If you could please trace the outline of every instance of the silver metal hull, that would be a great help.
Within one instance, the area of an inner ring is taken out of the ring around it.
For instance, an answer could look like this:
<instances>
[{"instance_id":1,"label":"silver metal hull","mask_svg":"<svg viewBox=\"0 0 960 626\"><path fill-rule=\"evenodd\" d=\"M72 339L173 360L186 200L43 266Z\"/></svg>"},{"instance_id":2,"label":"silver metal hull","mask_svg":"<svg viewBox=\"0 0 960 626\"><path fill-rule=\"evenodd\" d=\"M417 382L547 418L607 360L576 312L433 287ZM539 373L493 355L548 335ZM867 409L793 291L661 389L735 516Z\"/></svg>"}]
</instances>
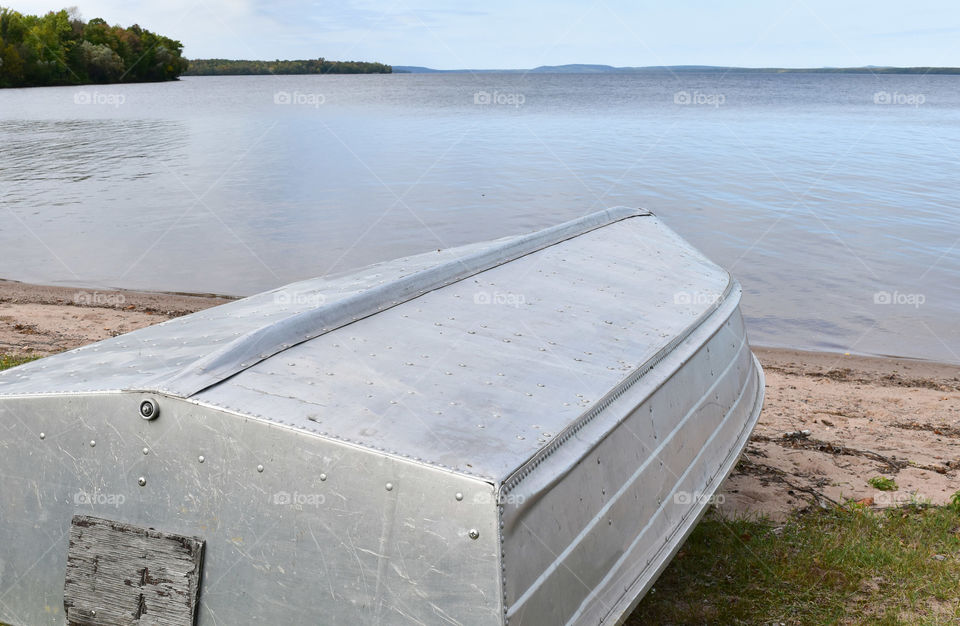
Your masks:
<instances>
[{"instance_id":1,"label":"silver metal hull","mask_svg":"<svg viewBox=\"0 0 960 626\"><path fill-rule=\"evenodd\" d=\"M624 618L670 560L743 450L763 402L763 375L747 344L736 283L646 212L619 212L563 232L555 240L513 240L452 255L460 275L420 274L437 260L419 256L354 278L300 284L11 370L0 376L0 619L13 624L64 624L64 577L72 516L78 512L206 541L197 623L464 624L606 623ZM143 420L138 412L144 399L157 402L159 417ZM411 294L392 286L413 275ZM335 324L337 301L350 317Z\"/></svg>"}]
</instances>

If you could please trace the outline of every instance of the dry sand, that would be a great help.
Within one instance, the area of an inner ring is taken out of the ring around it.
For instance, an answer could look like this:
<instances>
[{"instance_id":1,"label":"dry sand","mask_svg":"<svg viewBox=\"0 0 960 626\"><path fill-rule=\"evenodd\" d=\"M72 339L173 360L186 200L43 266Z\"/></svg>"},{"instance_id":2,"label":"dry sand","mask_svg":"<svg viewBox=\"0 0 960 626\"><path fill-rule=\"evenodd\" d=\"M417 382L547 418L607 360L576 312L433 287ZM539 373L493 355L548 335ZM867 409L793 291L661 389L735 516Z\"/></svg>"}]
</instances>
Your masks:
<instances>
[{"instance_id":1,"label":"dry sand","mask_svg":"<svg viewBox=\"0 0 960 626\"><path fill-rule=\"evenodd\" d=\"M86 289L34 285L0 279L0 354L25 355L47 355L75 348L229 301L225 297L125 291L98 291Z\"/></svg>"},{"instance_id":2,"label":"dry sand","mask_svg":"<svg viewBox=\"0 0 960 626\"><path fill-rule=\"evenodd\" d=\"M960 367L907 359L879 358L764 348L754 348L766 373L766 400L758 425L736 470L722 487L723 502L719 507L724 514L762 513L779 520L792 510L816 503L854 499L875 506L892 506L917 501L944 504L960 487ZM894 491L879 491L866 482L877 475L893 479L899 488Z\"/></svg>"},{"instance_id":3,"label":"dry sand","mask_svg":"<svg viewBox=\"0 0 960 626\"><path fill-rule=\"evenodd\" d=\"M779 520L798 508L852 498L874 506L893 506L916 499L942 505L960 486L960 367L906 359L878 358L766 348L755 348L766 372L766 402L755 432L739 465L722 487L719 510L726 515L766 515ZM47 355L76 347L229 301L224 297L47 287L0 280L0 355ZM895 479L897 491L878 491L866 482L875 475Z\"/></svg>"}]
</instances>

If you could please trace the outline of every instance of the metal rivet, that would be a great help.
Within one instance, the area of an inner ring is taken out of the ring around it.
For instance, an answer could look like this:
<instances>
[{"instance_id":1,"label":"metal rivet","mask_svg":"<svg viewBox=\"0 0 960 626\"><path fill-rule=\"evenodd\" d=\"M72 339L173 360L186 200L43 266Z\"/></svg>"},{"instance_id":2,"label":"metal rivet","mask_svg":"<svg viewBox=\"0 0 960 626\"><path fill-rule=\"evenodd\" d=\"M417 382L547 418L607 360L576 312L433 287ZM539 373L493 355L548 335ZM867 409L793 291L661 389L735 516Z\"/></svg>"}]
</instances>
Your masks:
<instances>
[{"instance_id":1,"label":"metal rivet","mask_svg":"<svg viewBox=\"0 0 960 626\"><path fill-rule=\"evenodd\" d=\"M44 440L46 436L44 432L41 432L39 435L40 439Z\"/></svg>"},{"instance_id":2,"label":"metal rivet","mask_svg":"<svg viewBox=\"0 0 960 626\"><path fill-rule=\"evenodd\" d=\"M327 479L327 475L325 473L321 473L319 477L321 481L325 481Z\"/></svg>"},{"instance_id":3,"label":"metal rivet","mask_svg":"<svg viewBox=\"0 0 960 626\"><path fill-rule=\"evenodd\" d=\"M261 473L264 471L264 466L261 464L257 466L257 471Z\"/></svg>"},{"instance_id":4,"label":"metal rivet","mask_svg":"<svg viewBox=\"0 0 960 626\"><path fill-rule=\"evenodd\" d=\"M463 495L461 492L457 492L455 495L455 499L458 501L462 501L463 499Z\"/></svg>"},{"instance_id":5,"label":"metal rivet","mask_svg":"<svg viewBox=\"0 0 960 626\"><path fill-rule=\"evenodd\" d=\"M479 538L479 531L475 529L470 529L469 533L468 534L471 539L475 540Z\"/></svg>"},{"instance_id":6,"label":"metal rivet","mask_svg":"<svg viewBox=\"0 0 960 626\"><path fill-rule=\"evenodd\" d=\"M146 478L141 476L141 477L138 478L138 484L141 486L145 486L146 484Z\"/></svg>"},{"instance_id":7,"label":"metal rivet","mask_svg":"<svg viewBox=\"0 0 960 626\"><path fill-rule=\"evenodd\" d=\"M385 488L387 491L392 491L394 486L393 485L391 482L387 482L389 483L386 483Z\"/></svg>"},{"instance_id":8,"label":"metal rivet","mask_svg":"<svg viewBox=\"0 0 960 626\"><path fill-rule=\"evenodd\" d=\"M140 416L144 419L149 420L155 419L159 414L159 407L156 401L152 399L147 399L141 402L139 409Z\"/></svg>"},{"instance_id":9,"label":"metal rivet","mask_svg":"<svg viewBox=\"0 0 960 626\"><path fill-rule=\"evenodd\" d=\"M91 440L89 444L91 448L96 446L96 442L95 440Z\"/></svg>"},{"instance_id":10,"label":"metal rivet","mask_svg":"<svg viewBox=\"0 0 960 626\"><path fill-rule=\"evenodd\" d=\"M198 462L200 463L204 463L205 459L206 458L202 455L201 454L198 458Z\"/></svg>"},{"instance_id":11,"label":"metal rivet","mask_svg":"<svg viewBox=\"0 0 960 626\"><path fill-rule=\"evenodd\" d=\"M149 449L146 447L145 446L142 450L142 452L145 456L146 455L149 453Z\"/></svg>"}]
</instances>

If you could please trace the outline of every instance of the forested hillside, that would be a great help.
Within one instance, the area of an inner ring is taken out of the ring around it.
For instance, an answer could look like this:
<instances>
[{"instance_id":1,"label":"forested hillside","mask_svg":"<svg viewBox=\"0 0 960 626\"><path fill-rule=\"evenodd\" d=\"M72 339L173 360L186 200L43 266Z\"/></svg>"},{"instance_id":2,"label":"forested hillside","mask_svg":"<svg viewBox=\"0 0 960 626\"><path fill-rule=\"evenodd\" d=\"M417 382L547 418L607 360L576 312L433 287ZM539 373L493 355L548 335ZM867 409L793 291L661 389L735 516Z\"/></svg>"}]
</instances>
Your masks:
<instances>
[{"instance_id":1,"label":"forested hillside","mask_svg":"<svg viewBox=\"0 0 960 626\"><path fill-rule=\"evenodd\" d=\"M135 25L126 28L116 25L112 26L98 18L85 22L73 11L62 10L41 16L25 15L11 9L0 7L0 87L15 87L174 80L187 69L187 60L181 56L182 44L178 41L159 35Z\"/></svg>"}]
</instances>

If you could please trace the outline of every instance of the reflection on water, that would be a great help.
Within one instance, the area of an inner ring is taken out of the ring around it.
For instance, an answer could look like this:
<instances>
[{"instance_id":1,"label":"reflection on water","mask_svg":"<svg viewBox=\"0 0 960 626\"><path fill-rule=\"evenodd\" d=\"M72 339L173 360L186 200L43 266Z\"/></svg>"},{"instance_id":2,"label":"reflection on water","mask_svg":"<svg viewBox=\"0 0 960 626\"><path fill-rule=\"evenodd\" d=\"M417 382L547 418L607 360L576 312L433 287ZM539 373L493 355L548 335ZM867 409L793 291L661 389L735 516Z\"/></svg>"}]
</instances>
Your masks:
<instances>
[{"instance_id":1,"label":"reflection on water","mask_svg":"<svg viewBox=\"0 0 960 626\"><path fill-rule=\"evenodd\" d=\"M177 83L96 87L105 94L122 93L123 98L75 98L75 88L0 90L0 276L36 282L246 294L304 277L338 272L397 256L532 230L608 206L623 204L650 208L741 280L745 290L744 308L754 343L921 357L960 362L960 257L957 165L960 152L960 76L670 75L565 75L317 76L190 78ZM882 94L923 94L921 105L900 104Z\"/></svg>"}]
</instances>

